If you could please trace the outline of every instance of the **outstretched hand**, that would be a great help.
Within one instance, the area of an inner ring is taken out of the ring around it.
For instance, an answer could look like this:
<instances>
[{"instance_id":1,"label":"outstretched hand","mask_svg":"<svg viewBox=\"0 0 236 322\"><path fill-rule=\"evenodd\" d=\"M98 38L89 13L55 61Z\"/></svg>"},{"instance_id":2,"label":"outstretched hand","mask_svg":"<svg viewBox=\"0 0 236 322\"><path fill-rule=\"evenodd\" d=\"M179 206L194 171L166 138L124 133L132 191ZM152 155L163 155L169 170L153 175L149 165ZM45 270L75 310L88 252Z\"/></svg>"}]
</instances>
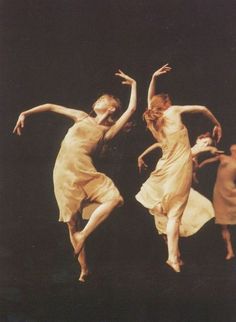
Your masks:
<instances>
[{"instance_id":1,"label":"outstretched hand","mask_svg":"<svg viewBox=\"0 0 236 322\"><path fill-rule=\"evenodd\" d=\"M119 68L118 72L115 73L115 75L121 77L123 79L122 84L129 85L131 86L132 85L136 83L136 81L127 75L122 71Z\"/></svg>"},{"instance_id":2,"label":"outstretched hand","mask_svg":"<svg viewBox=\"0 0 236 322\"><path fill-rule=\"evenodd\" d=\"M15 126L13 130L13 133L15 133L20 136L22 132L22 130L24 127L25 116L22 114L20 114L20 115Z\"/></svg>"},{"instance_id":3,"label":"outstretched hand","mask_svg":"<svg viewBox=\"0 0 236 322\"><path fill-rule=\"evenodd\" d=\"M219 150L215 147L211 147L211 148L210 152L214 155L224 154L223 153L225 152L221 150Z\"/></svg>"},{"instance_id":4,"label":"outstretched hand","mask_svg":"<svg viewBox=\"0 0 236 322\"><path fill-rule=\"evenodd\" d=\"M213 133L212 134L213 138L215 138L217 142L217 144L220 140L222 136L222 129L220 125L216 125L213 129Z\"/></svg>"},{"instance_id":5,"label":"outstretched hand","mask_svg":"<svg viewBox=\"0 0 236 322\"><path fill-rule=\"evenodd\" d=\"M172 68L168 65L168 63L164 65L153 73L153 77L157 77L170 71L171 71Z\"/></svg>"}]
</instances>

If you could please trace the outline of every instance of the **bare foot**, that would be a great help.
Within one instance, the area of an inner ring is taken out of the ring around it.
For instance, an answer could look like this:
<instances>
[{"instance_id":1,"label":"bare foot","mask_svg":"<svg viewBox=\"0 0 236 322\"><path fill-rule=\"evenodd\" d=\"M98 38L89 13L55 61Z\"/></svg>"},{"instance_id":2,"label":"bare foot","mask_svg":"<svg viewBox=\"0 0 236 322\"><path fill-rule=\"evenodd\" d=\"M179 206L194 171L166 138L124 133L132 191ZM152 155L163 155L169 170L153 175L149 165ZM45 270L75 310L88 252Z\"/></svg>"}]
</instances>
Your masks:
<instances>
[{"instance_id":1,"label":"bare foot","mask_svg":"<svg viewBox=\"0 0 236 322\"><path fill-rule=\"evenodd\" d=\"M230 252L230 254L229 252L225 258L227 260L229 260L235 257L235 254Z\"/></svg>"},{"instance_id":2,"label":"bare foot","mask_svg":"<svg viewBox=\"0 0 236 322\"><path fill-rule=\"evenodd\" d=\"M166 263L168 265L176 272L178 273L182 270L180 270L180 266L179 262L172 262L169 260L167 260Z\"/></svg>"},{"instance_id":3,"label":"bare foot","mask_svg":"<svg viewBox=\"0 0 236 322\"><path fill-rule=\"evenodd\" d=\"M84 234L80 232L76 232L76 234L75 232L73 236L74 242L74 255L77 256L79 255L84 245L85 239L83 235Z\"/></svg>"},{"instance_id":4,"label":"bare foot","mask_svg":"<svg viewBox=\"0 0 236 322\"><path fill-rule=\"evenodd\" d=\"M87 269L85 270L81 270L81 273L79 279L80 282L85 283L86 282L88 277L90 274L89 270Z\"/></svg>"}]
</instances>

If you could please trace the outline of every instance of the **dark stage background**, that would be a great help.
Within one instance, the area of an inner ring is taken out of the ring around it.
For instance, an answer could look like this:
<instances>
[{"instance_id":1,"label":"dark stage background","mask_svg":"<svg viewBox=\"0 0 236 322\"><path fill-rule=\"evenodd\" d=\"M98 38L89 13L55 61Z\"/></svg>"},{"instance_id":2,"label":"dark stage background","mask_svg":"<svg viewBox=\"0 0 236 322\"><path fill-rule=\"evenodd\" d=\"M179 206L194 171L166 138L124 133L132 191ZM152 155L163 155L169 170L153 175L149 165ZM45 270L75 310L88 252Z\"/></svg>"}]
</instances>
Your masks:
<instances>
[{"instance_id":1,"label":"dark stage background","mask_svg":"<svg viewBox=\"0 0 236 322\"><path fill-rule=\"evenodd\" d=\"M159 79L158 91L168 91L176 104L200 104L208 106L222 122L224 136L219 147L227 152L230 144L236 143L235 112L236 89L235 59L236 47L236 5L234 1L210 1L192 0L188 1L132 0L128 1L110 0L93 1L71 0L44 1L34 0L0 0L1 80L1 172L0 315L0 321L52 322L89 321L111 322L115 321L208 322L236 321L235 302L236 265L234 261L227 264L224 260L224 250L218 227L211 221L195 236L181 240L181 244L186 267L180 275L172 273L164 264L167 255L165 245L155 230L152 216L135 202L134 196L149 172L139 176L136 166L137 155L153 141L140 118L146 106L146 93L152 72L167 61L173 68L171 73ZM114 75L119 67L138 81L138 108L134 118L136 126L131 133L119 135L97 166L113 178L125 198L125 206L117 210L88 240L89 263L94 274L87 286L77 285L78 269L73 257L65 225L57 222L58 213L52 187L52 170L60 143L71 122L58 115L40 114L28 119L22 137L14 137L11 133L19 113L24 109L48 102L79 108L89 111L92 103L101 93L108 92L120 97L125 108L130 93ZM192 143L198 134L211 128L209 122L200 115L185 116ZM216 166L210 166L200 173L200 189L206 196L211 197L215 176ZM149 171L154 167L157 155L153 154L149 159ZM235 232L232 226L233 240L235 245Z\"/></svg>"}]
</instances>

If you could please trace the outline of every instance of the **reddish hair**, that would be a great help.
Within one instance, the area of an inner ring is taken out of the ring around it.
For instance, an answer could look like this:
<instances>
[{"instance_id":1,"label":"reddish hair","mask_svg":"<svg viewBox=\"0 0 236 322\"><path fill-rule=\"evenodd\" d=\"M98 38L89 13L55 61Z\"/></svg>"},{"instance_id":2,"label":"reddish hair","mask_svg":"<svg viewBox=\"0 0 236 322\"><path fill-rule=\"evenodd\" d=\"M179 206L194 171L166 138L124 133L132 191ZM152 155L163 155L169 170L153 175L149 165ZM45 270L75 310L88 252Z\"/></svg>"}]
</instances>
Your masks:
<instances>
[{"instance_id":1,"label":"reddish hair","mask_svg":"<svg viewBox=\"0 0 236 322\"><path fill-rule=\"evenodd\" d=\"M168 94L164 93L159 93L161 94L155 95L153 96L150 102L150 104L146 110L143 114L143 118L144 118L147 124L147 128L151 131L154 136L157 132L161 132L164 124L164 119L163 114L164 112L163 107L163 103L165 103L169 100L170 102L170 98Z\"/></svg>"}]
</instances>

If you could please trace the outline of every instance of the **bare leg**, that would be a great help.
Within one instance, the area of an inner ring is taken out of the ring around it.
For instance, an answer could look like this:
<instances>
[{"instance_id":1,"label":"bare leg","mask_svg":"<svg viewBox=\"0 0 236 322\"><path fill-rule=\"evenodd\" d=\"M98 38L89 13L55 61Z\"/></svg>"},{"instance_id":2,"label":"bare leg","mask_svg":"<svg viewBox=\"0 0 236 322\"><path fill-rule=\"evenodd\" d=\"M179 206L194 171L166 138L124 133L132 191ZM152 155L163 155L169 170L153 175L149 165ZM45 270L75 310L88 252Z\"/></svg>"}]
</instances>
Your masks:
<instances>
[{"instance_id":1,"label":"bare leg","mask_svg":"<svg viewBox=\"0 0 236 322\"><path fill-rule=\"evenodd\" d=\"M227 254L225 259L228 260L229 260L235 256L232 245L231 240L231 235L227 225L221 225L222 229L222 237L225 243L227 251Z\"/></svg>"},{"instance_id":2,"label":"bare leg","mask_svg":"<svg viewBox=\"0 0 236 322\"><path fill-rule=\"evenodd\" d=\"M67 223L69 234L70 240L73 247L75 249L76 244L75 243L74 237L73 237L74 235L77 231L77 223L76 219L72 218L74 219L71 219L71 221Z\"/></svg>"},{"instance_id":3,"label":"bare leg","mask_svg":"<svg viewBox=\"0 0 236 322\"><path fill-rule=\"evenodd\" d=\"M117 207L121 200L120 198L116 198L116 199L106 202L97 207L92 214L88 222L84 228L84 229L79 232L75 232L73 235L73 238L75 253L78 254L80 253L84 245L84 243L88 236L106 219L110 214L115 207Z\"/></svg>"},{"instance_id":4,"label":"bare leg","mask_svg":"<svg viewBox=\"0 0 236 322\"><path fill-rule=\"evenodd\" d=\"M184 264L183 259L182 261L180 251L178 246L177 254L178 258L178 262L180 266L183 266ZM162 236L166 244L167 244L167 236L163 234Z\"/></svg>"},{"instance_id":5,"label":"bare leg","mask_svg":"<svg viewBox=\"0 0 236 322\"><path fill-rule=\"evenodd\" d=\"M178 243L179 239L179 227L180 221L179 219L174 217L170 217L169 219L168 217L167 228L167 237L168 255L168 259L166 263L170 266L172 267L175 272L180 272L180 266L178 258L180 254L179 253Z\"/></svg>"},{"instance_id":6,"label":"bare leg","mask_svg":"<svg viewBox=\"0 0 236 322\"><path fill-rule=\"evenodd\" d=\"M78 259L79 264L81 268L81 272L80 274L79 281L84 282L86 282L87 276L90 274L89 269L87 263L85 247L84 246L79 254Z\"/></svg>"},{"instance_id":7,"label":"bare leg","mask_svg":"<svg viewBox=\"0 0 236 322\"><path fill-rule=\"evenodd\" d=\"M84 282L85 282L86 278L89 274L89 271L87 263L86 256L85 247L83 247L78 257L78 261L81 268L81 272L80 274L79 281ZM76 242L74 238L74 234L82 229L80 223L79 226L76 220L77 219L72 219L68 224L69 235L71 243L74 249L75 252L76 250Z\"/></svg>"}]
</instances>

